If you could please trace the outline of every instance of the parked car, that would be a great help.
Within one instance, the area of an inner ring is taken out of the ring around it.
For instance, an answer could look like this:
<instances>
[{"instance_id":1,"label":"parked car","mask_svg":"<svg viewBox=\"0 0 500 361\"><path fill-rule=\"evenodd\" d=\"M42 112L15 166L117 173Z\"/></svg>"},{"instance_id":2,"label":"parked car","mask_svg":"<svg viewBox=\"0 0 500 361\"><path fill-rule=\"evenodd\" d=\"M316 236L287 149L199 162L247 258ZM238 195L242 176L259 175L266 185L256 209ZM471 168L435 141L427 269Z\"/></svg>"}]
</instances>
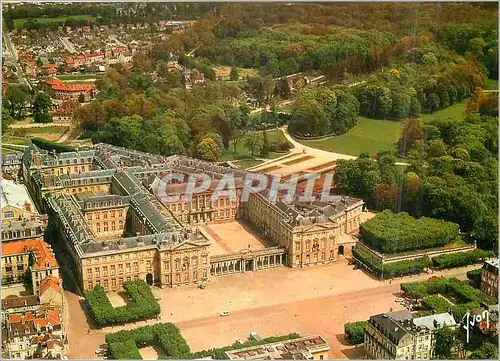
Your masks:
<instances>
[{"instance_id":1,"label":"parked car","mask_svg":"<svg viewBox=\"0 0 500 361\"><path fill-rule=\"evenodd\" d=\"M106 350L102 348L99 348L95 350L95 354L100 354L104 352L106 352Z\"/></svg>"},{"instance_id":2,"label":"parked car","mask_svg":"<svg viewBox=\"0 0 500 361\"><path fill-rule=\"evenodd\" d=\"M224 311L220 313L221 318L222 317L225 317L229 315L231 313L228 311Z\"/></svg>"}]
</instances>

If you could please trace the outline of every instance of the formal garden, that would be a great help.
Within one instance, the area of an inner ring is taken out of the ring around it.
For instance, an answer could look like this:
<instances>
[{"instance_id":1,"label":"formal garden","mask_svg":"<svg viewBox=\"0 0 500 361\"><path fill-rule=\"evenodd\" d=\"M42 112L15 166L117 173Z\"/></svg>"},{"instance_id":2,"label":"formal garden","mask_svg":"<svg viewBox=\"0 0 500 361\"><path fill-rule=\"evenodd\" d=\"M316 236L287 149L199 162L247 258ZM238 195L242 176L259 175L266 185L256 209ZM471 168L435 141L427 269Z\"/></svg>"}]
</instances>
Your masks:
<instances>
[{"instance_id":1,"label":"formal garden","mask_svg":"<svg viewBox=\"0 0 500 361\"><path fill-rule=\"evenodd\" d=\"M214 359L228 359L224 352L232 350L293 339L301 337L297 332L282 336L272 337L265 338L259 341L253 340L248 340L242 343L238 342L228 346L220 348L216 348L192 353L187 343L181 334L179 329L173 323L162 323L150 326L144 326L133 330L116 332L106 336L106 342L110 353L113 359L141 359L140 349L153 346L160 347L166 356L165 359L199 359L210 356Z\"/></svg>"},{"instance_id":2,"label":"formal garden","mask_svg":"<svg viewBox=\"0 0 500 361\"><path fill-rule=\"evenodd\" d=\"M102 327L111 325L128 323L157 317L160 313L160 306L153 294L149 285L143 280L135 280L133 281L124 281L123 286L130 302L127 305L119 307L113 307L103 287L98 285L92 290L84 291L85 301L93 321L97 327Z\"/></svg>"}]
</instances>

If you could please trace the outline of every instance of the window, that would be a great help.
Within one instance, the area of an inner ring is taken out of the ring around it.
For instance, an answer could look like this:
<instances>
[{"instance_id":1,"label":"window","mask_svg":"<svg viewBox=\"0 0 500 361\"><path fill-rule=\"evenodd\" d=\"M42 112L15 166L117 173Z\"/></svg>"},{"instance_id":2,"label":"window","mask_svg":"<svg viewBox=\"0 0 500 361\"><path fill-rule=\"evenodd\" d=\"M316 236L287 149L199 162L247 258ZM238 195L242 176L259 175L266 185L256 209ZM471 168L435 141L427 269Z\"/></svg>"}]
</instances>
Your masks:
<instances>
[{"instance_id":1,"label":"window","mask_svg":"<svg viewBox=\"0 0 500 361\"><path fill-rule=\"evenodd\" d=\"M184 281L187 282L189 281L189 273L187 272L185 272Z\"/></svg>"},{"instance_id":2,"label":"window","mask_svg":"<svg viewBox=\"0 0 500 361\"><path fill-rule=\"evenodd\" d=\"M164 263L165 271L168 271L169 269L169 261L165 261Z\"/></svg>"},{"instance_id":3,"label":"window","mask_svg":"<svg viewBox=\"0 0 500 361\"><path fill-rule=\"evenodd\" d=\"M103 218L106 219L108 218L108 212L103 212Z\"/></svg>"},{"instance_id":4,"label":"window","mask_svg":"<svg viewBox=\"0 0 500 361\"><path fill-rule=\"evenodd\" d=\"M176 275L176 282L178 283L182 282L180 280L180 275L178 272Z\"/></svg>"},{"instance_id":5,"label":"window","mask_svg":"<svg viewBox=\"0 0 500 361\"><path fill-rule=\"evenodd\" d=\"M310 262L310 255L308 255L310 254L306 255L306 264L309 264Z\"/></svg>"},{"instance_id":6,"label":"window","mask_svg":"<svg viewBox=\"0 0 500 361\"><path fill-rule=\"evenodd\" d=\"M134 265L134 271L137 272L138 272L138 262L134 262L133 267Z\"/></svg>"},{"instance_id":7,"label":"window","mask_svg":"<svg viewBox=\"0 0 500 361\"><path fill-rule=\"evenodd\" d=\"M132 272L131 271L130 263L127 263L126 266L126 272L128 273Z\"/></svg>"},{"instance_id":8,"label":"window","mask_svg":"<svg viewBox=\"0 0 500 361\"><path fill-rule=\"evenodd\" d=\"M326 259L326 255L325 252L322 252L321 256L321 260L324 261Z\"/></svg>"},{"instance_id":9,"label":"window","mask_svg":"<svg viewBox=\"0 0 500 361\"><path fill-rule=\"evenodd\" d=\"M95 268L96 277L100 277L100 268L98 267Z\"/></svg>"},{"instance_id":10,"label":"window","mask_svg":"<svg viewBox=\"0 0 500 361\"><path fill-rule=\"evenodd\" d=\"M104 222L104 232L107 232L108 230L108 222Z\"/></svg>"},{"instance_id":11,"label":"window","mask_svg":"<svg viewBox=\"0 0 500 361\"><path fill-rule=\"evenodd\" d=\"M123 279L121 276L119 279L119 286L122 286L123 284Z\"/></svg>"},{"instance_id":12,"label":"window","mask_svg":"<svg viewBox=\"0 0 500 361\"><path fill-rule=\"evenodd\" d=\"M323 360L324 359L323 355L320 355L320 360Z\"/></svg>"},{"instance_id":13,"label":"window","mask_svg":"<svg viewBox=\"0 0 500 361\"><path fill-rule=\"evenodd\" d=\"M120 274L123 273L123 265L121 264L119 265L118 266L118 270Z\"/></svg>"},{"instance_id":14,"label":"window","mask_svg":"<svg viewBox=\"0 0 500 361\"><path fill-rule=\"evenodd\" d=\"M205 268L203 271L203 278L207 278L207 271Z\"/></svg>"},{"instance_id":15,"label":"window","mask_svg":"<svg viewBox=\"0 0 500 361\"><path fill-rule=\"evenodd\" d=\"M197 281L198 277L198 273L195 269L195 271L193 271L193 281Z\"/></svg>"},{"instance_id":16,"label":"window","mask_svg":"<svg viewBox=\"0 0 500 361\"><path fill-rule=\"evenodd\" d=\"M300 251L300 244L301 243L297 242L295 248L296 251Z\"/></svg>"},{"instance_id":17,"label":"window","mask_svg":"<svg viewBox=\"0 0 500 361\"><path fill-rule=\"evenodd\" d=\"M114 276L115 274L115 265L111 265L110 267L111 275Z\"/></svg>"},{"instance_id":18,"label":"window","mask_svg":"<svg viewBox=\"0 0 500 361\"><path fill-rule=\"evenodd\" d=\"M89 289L93 289L93 282L91 281L88 282L88 287Z\"/></svg>"},{"instance_id":19,"label":"window","mask_svg":"<svg viewBox=\"0 0 500 361\"><path fill-rule=\"evenodd\" d=\"M178 270L180 269L180 259L176 259L175 262L175 269Z\"/></svg>"},{"instance_id":20,"label":"window","mask_svg":"<svg viewBox=\"0 0 500 361\"><path fill-rule=\"evenodd\" d=\"M117 287L116 286L116 279L112 279L111 282L113 288Z\"/></svg>"},{"instance_id":21,"label":"window","mask_svg":"<svg viewBox=\"0 0 500 361\"><path fill-rule=\"evenodd\" d=\"M311 242L309 241L307 241L306 244L306 250L309 251L311 246Z\"/></svg>"},{"instance_id":22,"label":"window","mask_svg":"<svg viewBox=\"0 0 500 361\"><path fill-rule=\"evenodd\" d=\"M103 266L103 275L106 276L107 276L108 267L107 266Z\"/></svg>"},{"instance_id":23,"label":"window","mask_svg":"<svg viewBox=\"0 0 500 361\"><path fill-rule=\"evenodd\" d=\"M166 277L166 283L169 284L170 282L170 275L167 274Z\"/></svg>"},{"instance_id":24,"label":"window","mask_svg":"<svg viewBox=\"0 0 500 361\"><path fill-rule=\"evenodd\" d=\"M192 265L193 267L197 267L197 263L198 259L197 257L192 257Z\"/></svg>"},{"instance_id":25,"label":"window","mask_svg":"<svg viewBox=\"0 0 500 361\"><path fill-rule=\"evenodd\" d=\"M207 255L203 255L202 258L202 263L205 267L207 264Z\"/></svg>"},{"instance_id":26,"label":"window","mask_svg":"<svg viewBox=\"0 0 500 361\"><path fill-rule=\"evenodd\" d=\"M126 279L127 281L131 281L131 276L127 276Z\"/></svg>"},{"instance_id":27,"label":"window","mask_svg":"<svg viewBox=\"0 0 500 361\"><path fill-rule=\"evenodd\" d=\"M13 218L14 216L14 212L12 211L7 211L5 212L4 213L4 218Z\"/></svg>"},{"instance_id":28,"label":"window","mask_svg":"<svg viewBox=\"0 0 500 361\"><path fill-rule=\"evenodd\" d=\"M92 269L88 268L90 269L87 269L87 277L92 278Z\"/></svg>"},{"instance_id":29,"label":"window","mask_svg":"<svg viewBox=\"0 0 500 361\"><path fill-rule=\"evenodd\" d=\"M99 219L100 219L100 213L96 213L96 217L94 218Z\"/></svg>"}]
</instances>

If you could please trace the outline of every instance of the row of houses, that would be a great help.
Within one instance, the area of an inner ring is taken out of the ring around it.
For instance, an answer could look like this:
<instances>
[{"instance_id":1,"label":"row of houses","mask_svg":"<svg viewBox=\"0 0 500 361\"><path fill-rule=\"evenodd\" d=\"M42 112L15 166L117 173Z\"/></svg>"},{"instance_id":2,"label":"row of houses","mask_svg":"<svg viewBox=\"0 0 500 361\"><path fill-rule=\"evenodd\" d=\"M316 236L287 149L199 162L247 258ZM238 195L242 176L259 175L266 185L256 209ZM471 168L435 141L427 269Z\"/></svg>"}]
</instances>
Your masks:
<instances>
[{"instance_id":1,"label":"row of houses","mask_svg":"<svg viewBox=\"0 0 500 361\"><path fill-rule=\"evenodd\" d=\"M51 246L44 241L43 232L46 225L46 218L39 215L24 185L2 178L2 260L1 264L2 276L2 303L1 312L2 334L2 358L15 359L43 358L60 359L64 358L64 345L66 341L63 324L63 296L58 264Z\"/></svg>"}]
</instances>

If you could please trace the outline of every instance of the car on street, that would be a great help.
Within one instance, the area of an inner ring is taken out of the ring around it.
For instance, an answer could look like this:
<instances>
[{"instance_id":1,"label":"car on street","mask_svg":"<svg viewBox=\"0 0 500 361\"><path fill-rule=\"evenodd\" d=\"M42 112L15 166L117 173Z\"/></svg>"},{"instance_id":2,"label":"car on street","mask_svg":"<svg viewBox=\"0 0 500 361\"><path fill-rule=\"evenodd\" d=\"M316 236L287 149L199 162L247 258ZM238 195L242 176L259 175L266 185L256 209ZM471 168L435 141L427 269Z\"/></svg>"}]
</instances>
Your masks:
<instances>
[{"instance_id":1,"label":"car on street","mask_svg":"<svg viewBox=\"0 0 500 361\"><path fill-rule=\"evenodd\" d=\"M225 317L229 315L230 314L229 311L222 311L220 314L221 317Z\"/></svg>"}]
</instances>

